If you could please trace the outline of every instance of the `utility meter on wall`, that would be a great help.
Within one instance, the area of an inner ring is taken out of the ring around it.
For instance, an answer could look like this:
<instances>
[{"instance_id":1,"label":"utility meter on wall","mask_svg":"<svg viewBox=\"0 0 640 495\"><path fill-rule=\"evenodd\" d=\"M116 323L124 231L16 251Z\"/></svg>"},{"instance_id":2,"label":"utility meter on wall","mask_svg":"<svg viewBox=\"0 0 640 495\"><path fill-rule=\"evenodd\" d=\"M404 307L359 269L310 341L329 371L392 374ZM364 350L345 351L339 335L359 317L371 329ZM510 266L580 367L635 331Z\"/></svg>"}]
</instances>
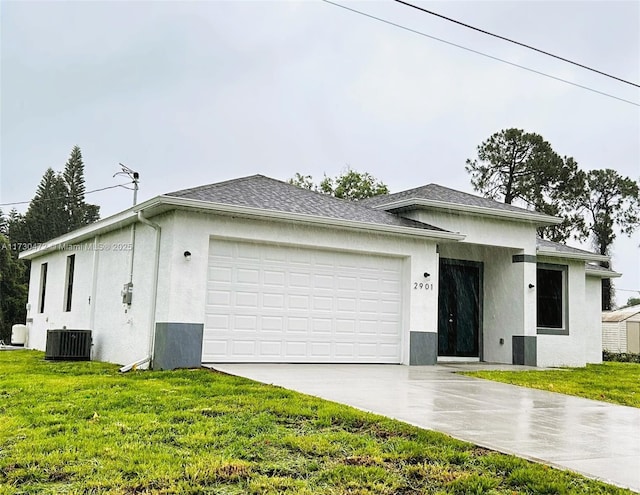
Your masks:
<instances>
[{"instance_id":1,"label":"utility meter on wall","mask_svg":"<svg viewBox=\"0 0 640 495\"><path fill-rule=\"evenodd\" d=\"M124 304L131 305L132 301L132 297L133 285L130 281L129 283L124 284L122 292L121 291L123 305Z\"/></svg>"}]
</instances>

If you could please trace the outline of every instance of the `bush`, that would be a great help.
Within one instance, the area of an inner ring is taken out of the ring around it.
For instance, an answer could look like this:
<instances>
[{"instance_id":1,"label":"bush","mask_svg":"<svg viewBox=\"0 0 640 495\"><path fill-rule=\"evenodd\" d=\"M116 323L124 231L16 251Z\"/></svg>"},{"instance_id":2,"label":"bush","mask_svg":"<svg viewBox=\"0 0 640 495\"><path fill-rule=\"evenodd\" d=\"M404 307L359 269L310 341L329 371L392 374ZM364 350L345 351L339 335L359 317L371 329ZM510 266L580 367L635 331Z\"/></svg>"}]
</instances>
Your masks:
<instances>
[{"instance_id":1,"label":"bush","mask_svg":"<svg viewBox=\"0 0 640 495\"><path fill-rule=\"evenodd\" d=\"M640 363L640 354L628 353L615 353L604 350L603 353L603 361L623 362L634 363Z\"/></svg>"}]
</instances>

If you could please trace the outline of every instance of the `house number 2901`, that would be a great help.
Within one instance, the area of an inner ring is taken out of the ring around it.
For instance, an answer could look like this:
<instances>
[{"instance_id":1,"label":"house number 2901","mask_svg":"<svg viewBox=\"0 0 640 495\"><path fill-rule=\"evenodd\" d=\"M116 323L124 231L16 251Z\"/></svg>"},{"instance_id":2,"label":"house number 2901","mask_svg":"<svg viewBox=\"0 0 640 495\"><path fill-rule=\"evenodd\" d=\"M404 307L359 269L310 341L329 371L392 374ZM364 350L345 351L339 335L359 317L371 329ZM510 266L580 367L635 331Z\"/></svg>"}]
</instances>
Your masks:
<instances>
[{"instance_id":1,"label":"house number 2901","mask_svg":"<svg viewBox=\"0 0 640 495\"><path fill-rule=\"evenodd\" d=\"M431 283L424 283L414 282L414 286L413 289L416 290L433 290L435 284Z\"/></svg>"}]
</instances>

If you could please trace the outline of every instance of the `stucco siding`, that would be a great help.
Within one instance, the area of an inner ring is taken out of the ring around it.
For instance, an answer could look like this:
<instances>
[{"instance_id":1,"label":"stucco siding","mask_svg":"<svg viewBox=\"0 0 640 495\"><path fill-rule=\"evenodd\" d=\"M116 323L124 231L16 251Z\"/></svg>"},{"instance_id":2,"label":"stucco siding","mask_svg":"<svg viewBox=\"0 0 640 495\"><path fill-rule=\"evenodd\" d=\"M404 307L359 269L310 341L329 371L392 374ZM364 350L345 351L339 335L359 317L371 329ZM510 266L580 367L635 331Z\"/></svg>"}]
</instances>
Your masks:
<instances>
[{"instance_id":1,"label":"stucco siding","mask_svg":"<svg viewBox=\"0 0 640 495\"><path fill-rule=\"evenodd\" d=\"M563 265L568 265L568 292L566 306L568 313L568 327L569 335L547 335L539 334L537 338L538 366L545 367L556 367L565 366L580 367L586 364L585 340L588 336L588 314L585 310L586 306L586 287L584 262L576 261L561 260L550 258L538 257L538 262Z\"/></svg>"},{"instance_id":2,"label":"stucco siding","mask_svg":"<svg viewBox=\"0 0 640 495\"><path fill-rule=\"evenodd\" d=\"M601 309L601 279L597 277L586 276L584 318L585 316L585 359L587 363L602 363L602 353L603 345L602 340Z\"/></svg>"},{"instance_id":3,"label":"stucco siding","mask_svg":"<svg viewBox=\"0 0 640 495\"><path fill-rule=\"evenodd\" d=\"M400 257L404 260L402 266L402 363L409 364L409 331L437 333L437 264L436 245L433 241L373 233L347 231L340 229L308 225L237 218L207 214L196 214L177 211L172 214L172 220L164 223L163 235L173 240L171 244L163 245L168 251L165 260L170 269L167 278L162 280L161 287L171 287L171 291L161 291L158 300L158 321L177 321L201 324L204 320L209 244L211 238L231 240L264 242L274 245L297 246L319 249L347 251L364 255L368 253ZM424 272L430 274L429 281L434 285L431 290L413 290L414 282L425 282ZM187 262L184 257L185 250L191 252L191 259Z\"/></svg>"},{"instance_id":4,"label":"stucco siding","mask_svg":"<svg viewBox=\"0 0 640 495\"><path fill-rule=\"evenodd\" d=\"M48 329L61 329L65 327L71 329L89 329L91 270L92 253L88 251L66 250L58 250L32 262L29 289L27 318L32 320L29 324L28 347L41 350L45 350L46 342L46 333ZM71 307L71 311L65 311L65 294L67 267L67 257L75 254L75 266ZM40 313L41 266L46 263L47 269L44 310Z\"/></svg>"},{"instance_id":5,"label":"stucco siding","mask_svg":"<svg viewBox=\"0 0 640 495\"><path fill-rule=\"evenodd\" d=\"M462 243L511 248L521 250L526 254L536 255L536 226L529 223L498 219L458 213L433 210L413 210L402 213L402 216L440 227L453 232L460 232L466 236Z\"/></svg>"},{"instance_id":6,"label":"stucco siding","mask_svg":"<svg viewBox=\"0 0 640 495\"><path fill-rule=\"evenodd\" d=\"M123 251L98 251L96 266L96 299L95 314L93 318L94 346L94 359L126 365L149 356L149 344L151 321L150 309L153 289L152 278L155 256L155 231L146 225L137 224L135 249ZM102 244L111 244L130 243L131 229L127 228L99 237ZM133 289L131 306L122 302L122 288L129 280L131 257L133 255Z\"/></svg>"},{"instance_id":7,"label":"stucco siding","mask_svg":"<svg viewBox=\"0 0 640 495\"><path fill-rule=\"evenodd\" d=\"M153 230L148 227L138 225L137 230L133 277L134 289L132 306L123 304L121 293L124 285L129 279L131 257L134 253L130 248L131 230L127 228L111 232L80 244L73 245L37 258L32 261L29 295L30 308L27 317L33 320L30 324L28 346L34 349L45 350L47 330L64 328L92 330L93 347L92 354L93 359L123 364L144 358L148 353L150 320L149 309L151 290L150 285L154 246ZM64 311L64 299L67 257L74 253L76 257L71 312ZM47 286L44 312L40 313L38 308L41 266L47 262Z\"/></svg>"},{"instance_id":8,"label":"stucco siding","mask_svg":"<svg viewBox=\"0 0 640 495\"><path fill-rule=\"evenodd\" d=\"M535 263L513 263L513 255L520 254L521 250L482 246L465 243L443 244L440 248L440 257L482 262L484 272L483 283L482 356L483 361L512 364L512 336L517 335L535 335L535 292L528 288L528 284L535 281Z\"/></svg>"}]
</instances>

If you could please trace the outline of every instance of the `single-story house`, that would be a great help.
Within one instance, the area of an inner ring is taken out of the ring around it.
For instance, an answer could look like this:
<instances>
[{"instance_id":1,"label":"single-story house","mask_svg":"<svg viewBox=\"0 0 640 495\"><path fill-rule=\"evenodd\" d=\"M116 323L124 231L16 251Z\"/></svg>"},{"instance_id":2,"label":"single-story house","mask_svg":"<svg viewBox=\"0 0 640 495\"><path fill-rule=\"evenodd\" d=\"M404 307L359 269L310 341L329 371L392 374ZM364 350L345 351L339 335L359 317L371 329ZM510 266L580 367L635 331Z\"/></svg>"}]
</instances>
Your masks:
<instances>
[{"instance_id":1,"label":"single-story house","mask_svg":"<svg viewBox=\"0 0 640 495\"><path fill-rule=\"evenodd\" d=\"M640 354L640 305L636 305L613 311L602 312L602 338L603 350L615 353L631 353Z\"/></svg>"},{"instance_id":2,"label":"single-story house","mask_svg":"<svg viewBox=\"0 0 640 495\"><path fill-rule=\"evenodd\" d=\"M20 254L32 263L28 306L29 348L45 349L48 329L86 329L92 332L94 359L124 364L150 360L154 368L168 368L203 363L242 362L311 363L389 363L425 366L450 359L542 366L578 366L601 361L602 340L600 316L601 280L618 274L592 265L609 258L536 238L537 227L559 223L558 218L432 184L398 193L353 202L341 200L260 175L163 194Z\"/></svg>"}]
</instances>

